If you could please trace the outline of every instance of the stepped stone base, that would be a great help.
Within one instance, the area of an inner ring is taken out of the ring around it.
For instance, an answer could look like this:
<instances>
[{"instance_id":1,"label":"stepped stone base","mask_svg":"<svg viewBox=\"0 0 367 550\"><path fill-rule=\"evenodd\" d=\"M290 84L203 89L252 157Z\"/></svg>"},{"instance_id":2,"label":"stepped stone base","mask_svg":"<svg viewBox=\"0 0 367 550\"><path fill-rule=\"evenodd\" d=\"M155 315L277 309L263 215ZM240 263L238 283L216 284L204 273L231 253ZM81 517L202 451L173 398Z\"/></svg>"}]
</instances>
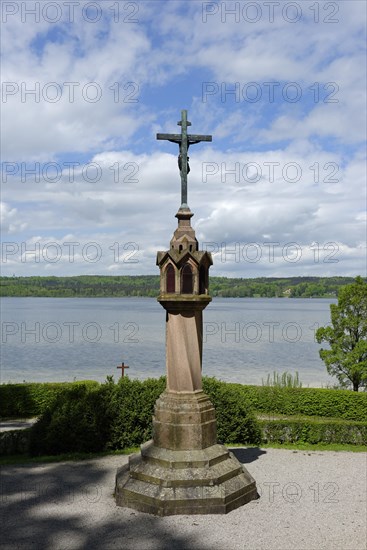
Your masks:
<instances>
[{"instance_id":1,"label":"stepped stone base","mask_svg":"<svg viewBox=\"0 0 367 550\"><path fill-rule=\"evenodd\" d=\"M155 415L153 419L154 433L153 440L141 445L141 452L130 456L129 463L118 470L116 477L115 498L118 505L161 516L180 514L221 514L226 513L258 497L255 482L246 469L224 446L216 443L216 429L214 409L209 399L203 392L180 393L164 392L156 403Z\"/></svg>"}]
</instances>

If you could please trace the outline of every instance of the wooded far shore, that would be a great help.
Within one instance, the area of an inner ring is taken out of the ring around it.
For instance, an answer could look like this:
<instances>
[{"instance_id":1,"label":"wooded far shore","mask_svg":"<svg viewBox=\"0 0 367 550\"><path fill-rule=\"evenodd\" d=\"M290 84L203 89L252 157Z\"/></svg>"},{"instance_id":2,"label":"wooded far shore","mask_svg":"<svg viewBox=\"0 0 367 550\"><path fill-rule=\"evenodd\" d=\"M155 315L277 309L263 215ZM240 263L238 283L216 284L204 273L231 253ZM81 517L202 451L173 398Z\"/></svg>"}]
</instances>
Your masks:
<instances>
[{"instance_id":1,"label":"wooded far shore","mask_svg":"<svg viewBox=\"0 0 367 550\"><path fill-rule=\"evenodd\" d=\"M50 276L14 277L0 277L0 296L7 297L138 297L157 297L159 293L159 275L115 276L83 275L64 277ZM336 298L340 287L352 283L355 279L351 277L320 277L256 278L249 279L245 278L210 277L210 294L214 297L274 297L297 298Z\"/></svg>"}]
</instances>

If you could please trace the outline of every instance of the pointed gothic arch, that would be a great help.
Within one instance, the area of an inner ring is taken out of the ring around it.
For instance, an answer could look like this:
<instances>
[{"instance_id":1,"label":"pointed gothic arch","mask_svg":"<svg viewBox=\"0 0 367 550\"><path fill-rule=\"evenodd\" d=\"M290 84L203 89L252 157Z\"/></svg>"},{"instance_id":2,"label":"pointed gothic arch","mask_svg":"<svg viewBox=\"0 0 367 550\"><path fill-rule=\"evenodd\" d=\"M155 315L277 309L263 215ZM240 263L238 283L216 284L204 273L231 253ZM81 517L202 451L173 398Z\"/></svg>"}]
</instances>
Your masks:
<instances>
[{"instance_id":1,"label":"pointed gothic arch","mask_svg":"<svg viewBox=\"0 0 367 550\"><path fill-rule=\"evenodd\" d=\"M181 271L181 290L182 294L193 294L193 273L190 264L186 263L183 267Z\"/></svg>"},{"instance_id":2,"label":"pointed gothic arch","mask_svg":"<svg viewBox=\"0 0 367 550\"><path fill-rule=\"evenodd\" d=\"M172 264L168 264L167 268L166 269L166 292L169 293L175 293L175 270Z\"/></svg>"},{"instance_id":3,"label":"pointed gothic arch","mask_svg":"<svg viewBox=\"0 0 367 550\"><path fill-rule=\"evenodd\" d=\"M208 272L207 268L203 265L200 266L199 275L199 294L207 294L208 288Z\"/></svg>"}]
</instances>

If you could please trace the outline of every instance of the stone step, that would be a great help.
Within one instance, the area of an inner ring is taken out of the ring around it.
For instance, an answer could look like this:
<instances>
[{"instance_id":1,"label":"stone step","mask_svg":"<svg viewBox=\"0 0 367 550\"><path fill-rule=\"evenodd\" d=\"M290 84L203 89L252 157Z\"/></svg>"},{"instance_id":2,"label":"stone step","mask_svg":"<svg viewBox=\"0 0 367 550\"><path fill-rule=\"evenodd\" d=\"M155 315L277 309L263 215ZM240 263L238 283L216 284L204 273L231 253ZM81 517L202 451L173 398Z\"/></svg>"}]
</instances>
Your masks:
<instances>
[{"instance_id":1,"label":"stone step","mask_svg":"<svg viewBox=\"0 0 367 550\"><path fill-rule=\"evenodd\" d=\"M207 486L219 485L243 472L241 464L230 456L226 460L221 462L210 467L190 467L178 469L176 468L166 468L150 462L149 460L143 460L139 457L130 461L130 474L132 478L137 479L165 487L178 487Z\"/></svg>"},{"instance_id":2,"label":"stone step","mask_svg":"<svg viewBox=\"0 0 367 550\"><path fill-rule=\"evenodd\" d=\"M231 479L219 485L207 486L175 487L164 487L136 479L131 478L121 486L117 482L116 491L116 501L118 505L130 507L145 512L162 516L178 514L221 514L226 513L258 497L257 496L255 482L244 468L242 473Z\"/></svg>"},{"instance_id":3,"label":"stone step","mask_svg":"<svg viewBox=\"0 0 367 550\"><path fill-rule=\"evenodd\" d=\"M149 460L150 462L162 467L178 469L185 468L196 468L211 467L218 463L228 459L230 452L222 445L216 444L201 450L184 450L180 451L160 448L154 445L152 439L141 446L141 454L144 460Z\"/></svg>"}]
</instances>

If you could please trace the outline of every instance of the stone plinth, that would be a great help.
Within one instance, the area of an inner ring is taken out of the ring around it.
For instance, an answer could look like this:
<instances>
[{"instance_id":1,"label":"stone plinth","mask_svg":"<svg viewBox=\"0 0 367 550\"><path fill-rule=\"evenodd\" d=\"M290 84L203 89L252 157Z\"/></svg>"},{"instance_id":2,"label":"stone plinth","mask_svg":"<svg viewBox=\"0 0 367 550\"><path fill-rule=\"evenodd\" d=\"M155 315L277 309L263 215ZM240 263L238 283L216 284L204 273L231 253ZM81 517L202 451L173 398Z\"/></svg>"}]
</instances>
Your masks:
<instances>
[{"instance_id":1,"label":"stone plinth","mask_svg":"<svg viewBox=\"0 0 367 550\"><path fill-rule=\"evenodd\" d=\"M203 391L191 392L175 392L165 391L156 402L155 410L155 414L153 418L153 437L155 445L164 449L177 450L200 450L216 443L216 429L215 410L207 395Z\"/></svg>"},{"instance_id":2,"label":"stone plinth","mask_svg":"<svg viewBox=\"0 0 367 550\"><path fill-rule=\"evenodd\" d=\"M222 445L216 443L216 425L214 408L209 399L202 391L177 393L165 391L157 401L153 421L154 430L153 439L141 446L141 452L133 455L129 459L129 463L118 470L116 478L115 496L117 505L127 507L161 516L179 514L219 514L226 513L252 500L257 498L256 483L242 464Z\"/></svg>"}]
</instances>

